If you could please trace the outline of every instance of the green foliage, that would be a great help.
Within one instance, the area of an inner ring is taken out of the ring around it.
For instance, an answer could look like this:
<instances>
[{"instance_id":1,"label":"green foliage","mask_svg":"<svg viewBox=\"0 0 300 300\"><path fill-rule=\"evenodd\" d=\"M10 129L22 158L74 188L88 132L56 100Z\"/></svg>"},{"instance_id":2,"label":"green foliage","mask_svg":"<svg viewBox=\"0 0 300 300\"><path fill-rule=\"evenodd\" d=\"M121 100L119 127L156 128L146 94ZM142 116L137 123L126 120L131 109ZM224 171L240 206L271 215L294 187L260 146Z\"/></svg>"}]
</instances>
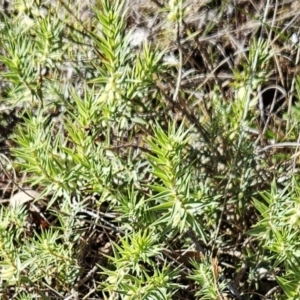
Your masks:
<instances>
[{"instance_id":1,"label":"green foliage","mask_svg":"<svg viewBox=\"0 0 300 300\"><path fill-rule=\"evenodd\" d=\"M186 158L183 154L182 151L188 140L187 137L189 130L184 132L183 125L176 130L175 125L169 126L168 133L165 133L162 128L157 125L154 129L154 137L148 141L152 154L147 157L153 169L152 174L160 179L160 183L150 186L151 190L156 193L148 200L158 204L153 206L148 210L155 212L157 216L162 215L153 225L166 225L162 227L168 228L169 226L182 233L185 229L192 228L197 232L203 241L206 241L204 230L204 226L199 222L198 215L201 215L203 204L190 190L190 166L183 163Z\"/></svg>"},{"instance_id":2,"label":"green foliage","mask_svg":"<svg viewBox=\"0 0 300 300\"><path fill-rule=\"evenodd\" d=\"M298 272L300 260L299 259L299 236L298 234L300 210L299 195L299 187L294 191L289 191L288 187L282 190L277 189L275 182L273 182L271 192L265 192L261 195L264 201L253 200L256 208L260 213L262 218L249 233L257 237L261 247L265 249L269 255L269 259L272 258L273 262L270 268L271 270L279 267L283 269L284 273L276 278L279 284L285 292L289 299L294 299L299 296L299 279Z\"/></svg>"},{"instance_id":3,"label":"green foliage","mask_svg":"<svg viewBox=\"0 0 300 300\"><path fill-rule=\"evenodd\" d=\"M1 47L0 63L3 86L0 103L19 120L12 136L11 157L0 156L0 163L4 176L10 176L12 159L15 175L2 193L6 198L0 208L0 271L1 297L20 299L61 298L87 299L91 294L98 299L219 299L232 298L253 300L256 295L263 293L263 265L273 286L282 289L273 293L274 299L299 299L299 226L300 212L298 177L292 173L291 184L279 182L277 166L265 154L267 148L258 148L260 141L269 142L264 134L266 130L256 124L266 108L260 108L263 87L271 78L271 66L275 53L270 39L256 38L250 39L240 64L230 67L231 81L220 83L217 71L229 59L221 57L226 51L216 42L202 46L206 37L217 25L214 19L223 17L227 2L222 3L219 13L214 15L202 31L186 23L191 9L189 1L169 1L154 13L165 18L167 31L162 30L157 36L171 33L173 41L166 47L148 41L135 48L132 43L135 27L130 28L130 10L125 1L96 0L91 17L82 21L80 4L72 9L62 0L47 8L38 1L16 1L13 14L2 14L0 27ZM11 205L16 185L19 190L31 188L40 195L22 205ZM299 135L298 104L291 105L283 118L289 123L294 139ZM300 86L298 78L295 82L295 96L299 98ZM45 217L36 209L45 201ZM174 57L175 64L168 63L168 55ZM217 6L217 1L210 1L210 7ZM295 170L298 153L293 156ZM275 160L283 165L281 156ZM15 188L9 190L11 182Z\"/></svg>"},{"instance_id":4,"label":"green foliage","mask_svg":"<svg viewBox=\"0 0 300 300\"><path fill-rule=\"evenodd\" d=\"M218 284L218 274L216 262L213 261L211 262L204 261L200 263L196 261L192 261L193 269L193 274L189 276L196 281L201 287L196 294L203 299L209 300L218 299L225 289L226 285L224 283Z\"/></svg>"},{"instance_id":5,"label":"green foliage","mask_svg":"<svg viewBox=\"0 0 300 300\"><path fill-rule=\"evenodd\" d=\"M1 35L5 55L1 55L1 62L6 65L7 71L2 72L1 76L11 84L7 91L8 97L4 97L8 105L17 104L29 105L29 103L36 105L43 104L47 104L53 101L53 96L51 92L52 81L45 76L48 69L52 68L61 62L64 52L65 47L62 42L62 35L63 25L55 15L49 16L44 18L41 16L35 16L32 20L26 13L21 17L15 19L13 23L10 18L4 17ZM34 10L35 6L30 9Z\"/></svg>"},{"instance_id":6,"label":"green foliage","mask_svg":"<svg viewBox=\"0 0 300 300\"><path fill-rule=\"evenodd\" d=\"M66 284L73 285L79 272L79 266L73 256L73 246L76 241L75 237L65 239L64 234L62 229L51 229L47 231L36 232L32 235L27 231L25 226L27 217L24 207L17 207L14 209L1 208L1 237L0 248L2 260L1 263L1 280L3 288L8 287L13 285L17 287L17 291L22 289L22 285L29 283L33 285L43 281L47 284L51 284L55 278L57 288L64 286Z\"/></svg>"},{"instance_id":7,"label":"green foliage","mask_svg":"<svg viewBox=\"0 0 300 300\"><path fill-rule=\"evenodd\" d=\"M113 244L114 256L110 258L115 269L115 272L102 267L104 275L109 275L105 284L104 291L108 291L112 299L116 295L116 291L123 296L123 299L153 299L153 297L158 297L161 299L171 299L170 297L179 286L174 280L178 277L179 269L171 270L171 266L164 265L159 268L152 258L161 256L162 247L158 245L159 238L152 232L145 231L143 232L134 232L130 237L126 236L120 240L120 245Z\"/></svg>"}]
</instances>

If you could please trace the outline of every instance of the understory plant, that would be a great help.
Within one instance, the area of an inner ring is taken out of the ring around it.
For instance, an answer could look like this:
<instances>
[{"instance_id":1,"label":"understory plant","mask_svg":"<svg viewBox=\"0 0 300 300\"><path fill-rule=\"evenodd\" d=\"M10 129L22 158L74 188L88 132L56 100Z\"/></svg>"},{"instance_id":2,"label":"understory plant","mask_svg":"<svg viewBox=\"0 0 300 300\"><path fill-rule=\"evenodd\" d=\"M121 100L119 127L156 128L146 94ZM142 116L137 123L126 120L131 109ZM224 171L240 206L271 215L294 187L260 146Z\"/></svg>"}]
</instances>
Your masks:
<instances>
[{"instance_id":1,"label":"understory plant","mask_svg":"<svg viewBox=\"0 0 300 300\"><path fill-rule=\"evenodd\" d=\"M32 0L14 2L13 11L1 14L0 22L1 103L18 124L7 123L13 133L9 138L9 153L0 157L0 165L8 183L2 192L4 200L0 208L0 265L1 297L9 299L163 299L255 299L258 294L275 299L295 299L299 296L298 255L299 250L297 230L299 224L298 181L295 170L298 153L293 153L294 165L290 184L277 180L287 155L276 154L274 166L266 154L270 145L265 146L273 119L275 102L266 117L263 96L265 87L271 79L271 67L275 53L271 39L264 40L262 33L250 40L237 66L230 65L230 84L218 80L217 69L230 60L222 57L226 51L215 52L216 42L202 46L203 34L213 35L216 24L211 20L203 31L195 30L188 22L190 1L171 0L165 5L154 1L160 8L152 19L153 23L164 17L167 29L155 34L160 38L172 39L166 48L150 37L140 44L133 40L136 28L130 25L131 7L123 1L99 0L86 13L80 3L67 4L61 0L52 5ZM298 128L297 103L286 115L295 136ZM266 10L260 24L269 31ZM299 79L296 83L295 97L299 96ZM273 129L272 138L281 136ZM222 5L218 18L225 12ZM212 9L217 4L211 0Z\"/></svg>"}]
</instances>

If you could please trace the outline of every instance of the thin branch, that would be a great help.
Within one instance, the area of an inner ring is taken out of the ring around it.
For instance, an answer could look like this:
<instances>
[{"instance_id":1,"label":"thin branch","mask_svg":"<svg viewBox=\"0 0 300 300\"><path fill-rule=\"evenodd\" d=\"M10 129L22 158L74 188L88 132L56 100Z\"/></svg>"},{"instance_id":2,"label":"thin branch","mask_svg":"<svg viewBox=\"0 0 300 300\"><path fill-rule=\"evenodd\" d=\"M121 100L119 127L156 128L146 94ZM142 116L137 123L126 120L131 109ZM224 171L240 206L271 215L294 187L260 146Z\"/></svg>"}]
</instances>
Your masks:
<instances>
[{"instance_id":1,"label":"thin branch","mask_svg":"<svg viewBox=\"0 0 300 300\"><path fill-rule=\"evenodd\" d=\"M300 143L294 142L285 142L281 143L277 143L268 145L262 148L257 150L257 154L258 153L264 152L270 149L277 148L294 147L300 147Z\"/></svg>"},{"instance_id":2,"label":"thin branch","mask_svg":"<svg viewBox=\"0 0 300 300\"><path fill-rule=\"evenodd\" d=\"M179 20L176 24L177 30L177 42L179 54L179 60L178 73L176 86L175 91L173 95L173 100L174 102L178 101L178 97L179 91L181 85L182 75L182 70L183 60L182 49L180 41L180 24Z\"/></svg>"}]
</instances>

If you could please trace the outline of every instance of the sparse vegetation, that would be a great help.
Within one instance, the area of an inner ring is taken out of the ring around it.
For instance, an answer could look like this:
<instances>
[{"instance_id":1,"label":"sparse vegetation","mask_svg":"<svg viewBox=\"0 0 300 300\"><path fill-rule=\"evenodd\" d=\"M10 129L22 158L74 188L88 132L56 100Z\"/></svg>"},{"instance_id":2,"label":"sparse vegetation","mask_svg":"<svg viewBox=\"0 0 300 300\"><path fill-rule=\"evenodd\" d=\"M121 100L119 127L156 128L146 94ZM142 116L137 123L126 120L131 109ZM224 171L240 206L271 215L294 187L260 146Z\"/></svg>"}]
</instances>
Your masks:
<instances>
[{"instance_id":1,"label":"sparse vegetation","mask_svg":"<svg viewBox=\"0 0 300 300\"><path fill-rule=\"evenodd\" d=\"M299 3L295 1L201 1L197 0L143 1L119 1L99 0L92 2L22 0L4 5L0 20L1 147L0 267L1 299L212 299L281 299L296 299L300 298L299 226L300 212L298 171L300 80L298 75L299 63Z\"/></svg>"}]
</instances>

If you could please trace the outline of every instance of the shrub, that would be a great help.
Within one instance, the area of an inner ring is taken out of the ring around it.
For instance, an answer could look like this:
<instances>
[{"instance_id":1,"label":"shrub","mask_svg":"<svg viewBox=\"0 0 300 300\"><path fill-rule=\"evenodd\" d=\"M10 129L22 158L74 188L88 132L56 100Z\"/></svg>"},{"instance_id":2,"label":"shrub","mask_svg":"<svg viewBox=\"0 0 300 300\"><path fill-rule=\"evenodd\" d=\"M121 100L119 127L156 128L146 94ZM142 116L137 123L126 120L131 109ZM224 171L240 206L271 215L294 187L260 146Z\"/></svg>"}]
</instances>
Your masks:
<instances>
[{"instance_id":1,"label":"shrub","mask_svg":"<svg viewBox=\"0 0 300 300\"><path fill-rule=\"evenodd\" d=\"M152 41L145 39L140 45L136 40L135 28L130 29L130 8L120 1L96 1L89 19L83 16L87 13L79 4L72 9L62 1L48 6L37 1L16 2L12 11L1 14L1 54L2 104L13 116L13 120L3 117L5 127L12 131L10 152L0 157L3 171L15 188L3 190L4 203L0 211L0 275L3 297L22 299L50 298L87 299L91 296L97 299L258 299L257 294L274 299L296 299L299 294L298 257L298 178L295 171L298 152L293 154L293 170L284 182L279 165L290 159L291 151L275 152L280 148L297 147L299 80L294 76L295 99L289 99L289 107L279 107L282 100L276 93L286 94L282 87L269 85L277 59L276 41L288 41L287 36L269 25L267 21L268 4L260 21L261 31L247 40L248 48L232 53L238 57L233 63L223 47L213 42L213 30L222 28L212 18L200 31L190 19L192 15L189 1L170 1L165 6L155 1L160 8L156 16L163 21L165 32L160 23ZM210 8L220 22L225 13L232 24L229 2L220 5L212 0ZM230 82L220 82L218 69L226 63ZM265 93L272 89L275 95L268 113ZM276 117L285 123L287 135L276 122ZM239 6L235 6L237 19L244 10ZM211 37L211 43L201 44L206 36ZM143 11L151 19L153 8ZM228 40L234 40L232 33L227 31ZM276 144L263 145L275 138ZM274 153L273 157L268 155L270 148Z\"/></svg>"}]
</instances>

